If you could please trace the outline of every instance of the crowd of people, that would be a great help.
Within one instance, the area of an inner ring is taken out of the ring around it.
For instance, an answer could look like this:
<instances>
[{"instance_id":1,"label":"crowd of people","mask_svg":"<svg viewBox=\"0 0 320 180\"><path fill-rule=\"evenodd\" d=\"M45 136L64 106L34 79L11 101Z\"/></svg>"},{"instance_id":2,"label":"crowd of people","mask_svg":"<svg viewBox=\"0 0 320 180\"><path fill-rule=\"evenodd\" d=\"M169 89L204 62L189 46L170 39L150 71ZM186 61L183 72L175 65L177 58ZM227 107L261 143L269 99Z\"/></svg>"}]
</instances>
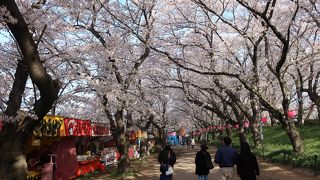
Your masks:
<instances>
[{"instance_id":1,"label":"crowd of people","mask_svg":"<svg viewBox=\"0 0 320 180\"><path fill-rule=\"evenodd\" d=\"M228 180L232 178L234 166L236 166L237 172L241 180L254 180L259 179L260 172L258 163L255 155L251 152L249 144L246 142L241 142L240 152L238 154L237 150L230 146L231 142L232 142L230 137L223 137L223 146L219 147L215 154L214 158L214 162L219 166L219 177L216 179L223 180ZM173 177L174 165L176 161L176 154L168 142L158 156L158 160L160 164L160 180L172 180ZM210 169L214 168L212 161L211 154L207 151L208 147L205 143L201 143L200 147L200 151L197 152L195 159L195 164L196 166L195 173L198 177L198 180L208 180L208 176ZM193 143L190 143L193 149L192 144L195 145L194 141Z\"/></svg>"}]
</instances>

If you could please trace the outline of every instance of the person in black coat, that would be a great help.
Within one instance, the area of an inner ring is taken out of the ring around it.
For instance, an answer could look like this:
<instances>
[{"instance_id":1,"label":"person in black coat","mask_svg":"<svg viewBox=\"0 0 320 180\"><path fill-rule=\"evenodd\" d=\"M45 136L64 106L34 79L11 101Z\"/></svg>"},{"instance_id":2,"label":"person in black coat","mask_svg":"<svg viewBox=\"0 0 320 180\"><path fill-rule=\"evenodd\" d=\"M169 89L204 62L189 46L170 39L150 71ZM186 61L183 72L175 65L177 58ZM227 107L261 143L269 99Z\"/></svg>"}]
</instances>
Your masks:
<instances>
[{"instance_id":1,"label":"person in black coat","mask_svg":"<svg viewBox=\"0 0 320 180\"><path fill-rule=\"evenodd\" d=\"M171 149L170 144L166 144L163 150L159 153L158 158L158 162L161 164L168 164L173 168L176 161L176 156L175 152ZM170 175L166 175L165 172L162 172L160 176L160 180L172 180L172 174Z\"/></svg>"},{"instance_id":2,"label":"person in black coat","mask_svg":"<svg viewBox=\"0 0 320 180\"><path fill-rule=\"evenodd\" d=\"M206 168L206 159L210 159L211 161L211 156L209 152L207 152L208 146L204 144L203 144L199 147L201 147L201 150L197 152L195 160L196 167L196 171L195 174L197 174L199 180L203 179L204 180L208 180L208 175L210 170L207 166Z\"/></svg>"},{"instance_id":3,"label":"person in black coat","mask_svg":"<svg viewBox=\"0 0 320 180\"><path fill-rule=\"evenodd\" d=\"M240 176L241 180L256 180L257 178L259 179L260 172L257 160L255 155L251 152L249 144L247 142L243 142L242 144L241 142L241 150L239 156L238 154L237 163L237 174Z\"/></svg>"}]
</instances>

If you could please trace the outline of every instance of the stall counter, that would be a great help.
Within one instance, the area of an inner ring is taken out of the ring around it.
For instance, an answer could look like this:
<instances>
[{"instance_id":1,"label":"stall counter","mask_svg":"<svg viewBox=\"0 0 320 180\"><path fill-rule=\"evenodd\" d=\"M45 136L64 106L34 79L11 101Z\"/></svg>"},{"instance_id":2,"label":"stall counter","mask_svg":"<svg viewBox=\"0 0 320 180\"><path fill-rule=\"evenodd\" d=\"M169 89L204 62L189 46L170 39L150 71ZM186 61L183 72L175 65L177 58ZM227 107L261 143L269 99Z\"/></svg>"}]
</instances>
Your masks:
<instances>
[{"instance_id":1,"label":"stall counter","mask_svg":"<svg viewBox=\"0 0 320 180\"><path fill-rule=\"evenodd\" d=\"M100 164L100 158L96 158L96 159L80 161L78 161L78 167L76 173L77 176L81 176L96 170L99 168Z\"/></svg>"}]
</instances>

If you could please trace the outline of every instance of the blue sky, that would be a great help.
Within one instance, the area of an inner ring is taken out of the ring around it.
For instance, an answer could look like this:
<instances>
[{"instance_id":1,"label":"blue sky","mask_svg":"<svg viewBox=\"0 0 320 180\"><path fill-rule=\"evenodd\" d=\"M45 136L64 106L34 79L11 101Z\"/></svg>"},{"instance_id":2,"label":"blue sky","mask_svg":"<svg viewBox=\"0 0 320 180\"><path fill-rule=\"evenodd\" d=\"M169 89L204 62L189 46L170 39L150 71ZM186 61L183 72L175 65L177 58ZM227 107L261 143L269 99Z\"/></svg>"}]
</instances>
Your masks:
<instances>
[{"instance_id":1,"label":"blue sky","mask_svg":"<svg viewBox=\"0 0 320 180\"><path fill-rule=\"evenodd\" d=\"M1 31L0 29L0 43L5 43L11 40L9 39L10 37L10 35L6 30L2 29Z\"/></svg>"}]
</instances>

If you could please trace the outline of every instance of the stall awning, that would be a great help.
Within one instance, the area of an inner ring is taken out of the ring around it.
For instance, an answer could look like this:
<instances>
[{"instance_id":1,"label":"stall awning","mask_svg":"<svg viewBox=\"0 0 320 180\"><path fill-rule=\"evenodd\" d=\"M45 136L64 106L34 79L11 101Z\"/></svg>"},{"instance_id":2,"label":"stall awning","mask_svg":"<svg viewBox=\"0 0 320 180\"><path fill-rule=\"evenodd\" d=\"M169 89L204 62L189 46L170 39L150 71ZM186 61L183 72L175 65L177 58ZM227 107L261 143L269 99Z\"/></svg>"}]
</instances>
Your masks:
<instances>
[{"instance_id":1,"label":"stall awning","mask_svg":"<svg viewBox=\"0 0 320 180\"><path fill-rule=\"evenodd\" d=\"M44 136L48 137L65 136L66 136L65 130L64 119L63 117L59 116L54 116L48 115L44 117L40 124L40 127L35 129L33 132L34 136L36 137L40 137Z\"/></svg>"},{"instance_id":2,"label":"stall awning","mask_svg":"<svg viewBox=\"0 0 320 180\"><path fill-rule=\"evenodd\" d=\"M66 118L64 119L64 123L66 130L66 136L90 136L92 135L92 131L91 124L90 120L84 120L72 118Z\"/></svg>"},{"instance_id":3,"label":"stall awning","mask_svg":"<svg viewBox=\"0 0 320 180\"><path fill-rule=\"evenodd\" d=\"M107 136L111 135L110 132L109 127L107 125L103 124L95 123L91 123L92 131L92 136Z\"/></svg>"}]
</instances>

